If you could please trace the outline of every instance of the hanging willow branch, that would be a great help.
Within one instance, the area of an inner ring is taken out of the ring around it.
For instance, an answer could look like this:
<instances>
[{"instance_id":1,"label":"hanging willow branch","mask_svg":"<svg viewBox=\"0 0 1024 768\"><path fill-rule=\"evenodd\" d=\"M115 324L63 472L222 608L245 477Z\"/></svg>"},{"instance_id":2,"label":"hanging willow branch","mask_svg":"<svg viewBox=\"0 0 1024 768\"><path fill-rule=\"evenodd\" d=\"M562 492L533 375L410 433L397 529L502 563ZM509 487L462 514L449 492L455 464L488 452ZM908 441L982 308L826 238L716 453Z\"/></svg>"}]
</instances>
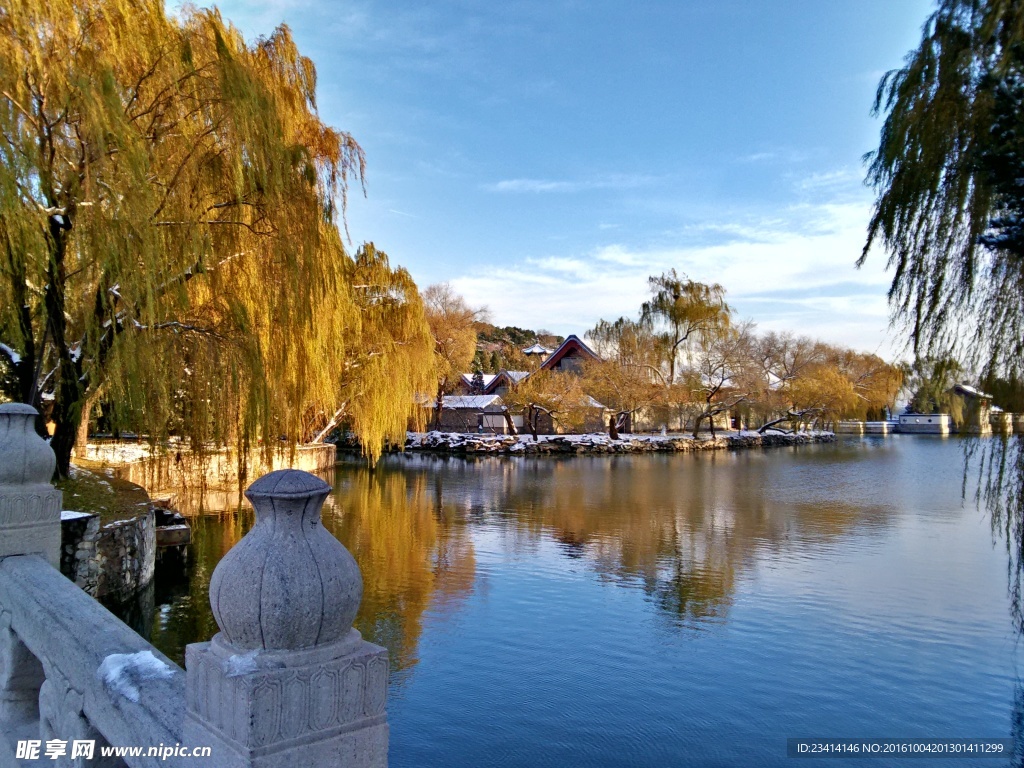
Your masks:
<instances>
[{"instance_id":1,"label":"hanging willow branch","mask_svg":"<svg viewBox=\"0 0 1024 768\"><path fill-rule=\"evenodd\" d=\"M878 149L868 155L867 181L877 193L864 251L858 263L862 265L876 241L886 249L894 275L889 294L895 320L907 327L917 355L939 357L954 352L991 371L1006 370L1019 374L1024 345L1024 254L1000 249L991 238L993 220L1006 213L1007 196L985 167L1012 162L1014 148L999 148L994 131L1002 116L1015 115L1018 127L1024 128L1019 112L1024 105L1024 89L1018 89L1016 103L998 97L1023 70L1024 6L1011 0L943 0L925 25L920 46L908 55L905 67L888 73L879 84L873 112L885 115ZM1016 213L1024 214L1018 195Z\"/></svg>"}]
</instances>

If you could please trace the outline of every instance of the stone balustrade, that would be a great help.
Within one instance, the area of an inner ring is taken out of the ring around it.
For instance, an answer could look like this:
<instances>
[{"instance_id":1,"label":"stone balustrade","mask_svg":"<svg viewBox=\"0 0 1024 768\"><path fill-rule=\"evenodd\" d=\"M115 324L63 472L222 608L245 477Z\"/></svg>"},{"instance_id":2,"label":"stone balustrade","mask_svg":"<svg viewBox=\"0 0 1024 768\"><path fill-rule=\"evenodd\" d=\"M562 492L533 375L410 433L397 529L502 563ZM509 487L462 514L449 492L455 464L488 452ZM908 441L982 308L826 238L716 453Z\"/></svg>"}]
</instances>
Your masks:
<instances>
[{"instance_id":1,"label":"stone balustrade","mask_svg":"<svg viewBox=\"0 0 1024 768\"><path fill-rule=\"evenodd\" d=\"M387 650L365 642L351 625L362 595L361 575L351 555L322 526L319 513L331 486L312 475L295 469L273 472L252 484L246 494L256 509L256 525L220 562L211 581L211 606L221 631L209 642L187 646L184 672L59 572L60 494L48 482L54 468L54 455L32 429L36 412L25 405L0 405L0 768L37 765L40 759L57 766L213 766L217 768L386 767L388 739L385 705L388 673ZM101 757L106 746L142 748L139 755ZM18 759L17 745L34 741L39 749L36 759ZM74 754L75 742L93 745L90 757ZM184 750L210 748L199 758ZM46 749L64 753L48 761Z\"/></svg>"}]
</instances>

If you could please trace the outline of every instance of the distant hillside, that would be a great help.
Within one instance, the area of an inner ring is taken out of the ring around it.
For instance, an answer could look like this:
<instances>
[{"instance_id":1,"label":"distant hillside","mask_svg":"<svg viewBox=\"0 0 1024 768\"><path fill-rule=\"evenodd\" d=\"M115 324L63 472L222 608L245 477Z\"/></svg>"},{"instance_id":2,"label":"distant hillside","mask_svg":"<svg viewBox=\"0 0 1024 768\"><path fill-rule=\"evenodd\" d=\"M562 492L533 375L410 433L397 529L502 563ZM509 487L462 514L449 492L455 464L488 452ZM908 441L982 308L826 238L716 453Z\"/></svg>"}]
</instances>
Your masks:
<instances>
[{"instance_id":1,"label":"distant hillside","mask_svg":"<svg viewBox=\"0 0 1024 768\"><path fill-rule=\"evenodd\" d=\"M527 347L538 341L545 346L554 347L564 341L564 337L556 335L544 329L536 330L525 329L513 326L498 327L488 323L476 323L478 338L478 348L487 348L483 345L490 345L511 346L521 348Z\"/></svg>"},{"instance_id":2,"label":"distant hillside","mask_svg":"<svg viewBox=\"0 0 1024 768\"><path fill-rule=\"evenodd\" d=\"M521 351L537 342L554 350L565 338L542 329L534 331L513 326L498 327L488 323L478 322L476 326L477 330L477 351L473 364L473 370L479 370L485 373L496 373L505 368L512 370L528 370L536 367L541 360L536 357L529 359Z\"/></svg>"}]
</instances>

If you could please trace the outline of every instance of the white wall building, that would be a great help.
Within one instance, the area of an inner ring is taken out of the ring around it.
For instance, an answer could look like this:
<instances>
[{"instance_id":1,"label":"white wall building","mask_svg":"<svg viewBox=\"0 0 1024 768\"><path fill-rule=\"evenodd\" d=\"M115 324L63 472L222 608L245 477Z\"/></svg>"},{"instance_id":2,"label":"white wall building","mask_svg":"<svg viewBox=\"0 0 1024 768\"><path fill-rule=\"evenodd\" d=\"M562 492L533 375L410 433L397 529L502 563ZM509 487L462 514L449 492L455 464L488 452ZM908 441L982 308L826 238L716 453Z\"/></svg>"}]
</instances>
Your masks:
<instances>
[{"instance_id":1,"label":"white wall building","mask_svg":"<svg viewBox=\"0 0 1024 768\"><path fill-rule=\"evenodd\" d=\"M946 435L951 433L951 420L949 414L924 414L910 413L900 415L898 431L902 433L937 434Z\"/></svg>"}]
</instances>

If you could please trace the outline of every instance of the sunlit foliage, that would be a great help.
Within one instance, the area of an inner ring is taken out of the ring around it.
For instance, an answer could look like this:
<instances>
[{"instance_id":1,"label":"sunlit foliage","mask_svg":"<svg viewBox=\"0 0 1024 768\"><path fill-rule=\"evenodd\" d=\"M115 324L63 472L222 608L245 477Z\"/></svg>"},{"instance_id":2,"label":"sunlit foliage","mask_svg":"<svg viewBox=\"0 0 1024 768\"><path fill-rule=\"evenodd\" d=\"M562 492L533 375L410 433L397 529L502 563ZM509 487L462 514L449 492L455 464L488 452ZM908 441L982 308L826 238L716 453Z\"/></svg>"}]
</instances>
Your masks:
<instances>
[{"instance_id":1,"label":"sunlit foliage","mask_svg":"<svg viewBox=\"0 0 1024 768\"><path fill-rule=\"evenodd\" d=\"M749 426L778 427L786 422L798 426L815 422L825 426L844 418L885 418L891 414L904 377L901 368L871 354L831 345L815 339L774 332L758 335L752 322L736 319L724 300L725 288L679 279L674 271L649 279L655 297L642 306L638 320L599 321L587 336L604 361L585 366L583 388L599 401L650 426L690 423L695 437L705 421L714 433L714 418L733 411Z\"/></svg>"},{"instance_id":2,"label":"sunlit foliage","mask_svg":"<svg viewBox=\"0 0 1024 768\"><path fill-rule=\"evenodd\" d=\"M580 377L574 373L546 370L540 370L510 388L502 397L503 402L510 412L522 413L525 427L536 438L539 432L560 430L568 432L578 431L589 420L600 414L584 391ZM542 427L542 417L549 417L551 430Z\"/></svg>"},{"instance_id":3,"label":"sunlit foliage","mask_svg":"<svg viewBox=\"0 0 1024 768\"><path fill-rule=\"evenodd\" d=\"M686 351L686 344L703 333L712 333L729 324L732 310L724 301L725 289L717 283L709 285L691 280L673 270L658 276L652 276L648 280L653 297L641 306L640 320L657 329L661 336L668 367L668 384L674 384L679 357Z\"/></svg>"},{"instance_id":4,"label":"sunlit foliage","mask_svg":"<svg viewBox=\"0 0 1024 768\"><path fill-rule=\"evenodd\" d=\"M363 261L375 263L367 291L391 306L407 302L396 336L382 344L373 334L382 322L366 316L368 303L353 278L368 267L346 255L337 224L349 181L363 177L363 152L351 137L322 123L316 112L314 64L299 53L286 26L250 45L214 10L188 8L179 19L166 16L163 3L114 0L2 0L0 15L0 360L11 397L43 407L54 422L58 470L65 473L83 407L102 391L115 417L158 440L175 430L199 446L211 440L266 447L304 438L312 413L336 411L354 365L383 374L401 369L389 355L419 333L422 311L409 277L364 253ZM348 394L356 429L370 444L395 431L411 382L385 376ZM413 352L415 380L430 361Z\"/></svg>"},{"instance_id":5,"label":"sunlit foliage","mask_svg":"<svg viewBox=\"0 0 1024 768\"><path fill-rule=\"evenodd\" d=\"M427 319L434 344L434 363L436 374L436 395L434 415L436 425L440 425L445 395L452 391L461 374L469 368L476 353L477 334L476 323L483 318L483 311L470 308L463 298L446 283L430 285L423 293Z\"/></svg>"}]
</instances>

